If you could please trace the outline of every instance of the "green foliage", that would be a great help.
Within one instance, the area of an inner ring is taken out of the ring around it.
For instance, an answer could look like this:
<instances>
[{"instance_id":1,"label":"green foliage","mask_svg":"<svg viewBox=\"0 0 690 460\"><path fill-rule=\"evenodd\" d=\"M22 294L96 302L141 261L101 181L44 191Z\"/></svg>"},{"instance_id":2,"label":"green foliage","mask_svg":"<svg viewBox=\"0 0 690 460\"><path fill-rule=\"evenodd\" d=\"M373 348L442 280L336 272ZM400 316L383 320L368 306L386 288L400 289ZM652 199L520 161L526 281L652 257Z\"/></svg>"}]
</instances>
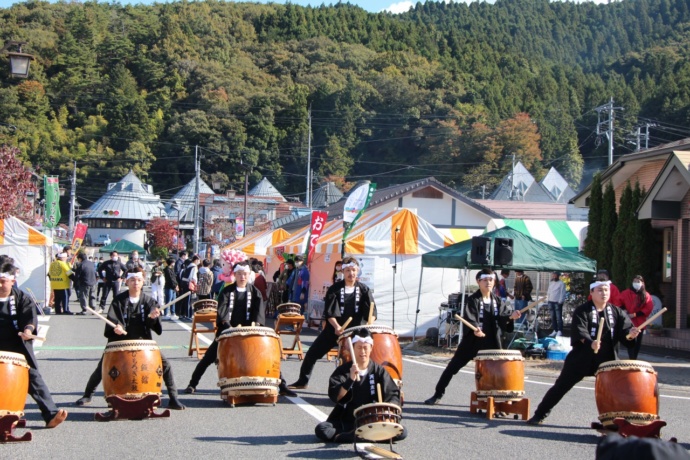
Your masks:
<instances>
[{"instance_id":1,"label":"green foliage","mask_svg":"<svg viewBox=\"0 0 690 460\"><path fill-rule=\"evenodd\" d=\"M164 260L168 257L168 252L169 254L168 248L155 246L155 247L151 248L150 251L150 259L153 260L161 259Z\"/></svg>"},{"instance_id":2,"label":"green foliage","mask_svg":"<svg viewBox=\"0 0 690 460\"><path fill-rule=\"evenodd\" d=\"M599 251L600 241L606 239L601 236L602 224L603 202L602 184L601 181L601 174L595 174L590 189L589 210L588 219L589 223L583 251L586 256L597 261L597 266L600 268L604 267L599 259Z\"/></svg>"},{"instance_id":3,"label":"green foliage","mask_svg":"<svg viewBox=\"0 0 690 460\"><path fill-rule=\"evenodd\" d=\"M611 270L613 259L613 248L612 239L616 230L617 220L615 192L611 183L612 182L608 182L603 193L602 204L602 213L598 257L598 268L602 268Z\"/></svg>"},{"instance_id":4,"label":"green foliage","mask_svg":"<svg viewBox=\"0 0 690 460\"><path fill-rule=\"evenodd\" d=\"M634 247L637 243L635 236L637 227L636 218L634 214L633 189L628 181L621 195L618 213L618 219L615 232L612 239L608 240L613 248L613 257L610 272L612 282L622 290L626 288L631 282L632 278L629 273L633 265L632 256Z\"/></svg>"}]
</instances>

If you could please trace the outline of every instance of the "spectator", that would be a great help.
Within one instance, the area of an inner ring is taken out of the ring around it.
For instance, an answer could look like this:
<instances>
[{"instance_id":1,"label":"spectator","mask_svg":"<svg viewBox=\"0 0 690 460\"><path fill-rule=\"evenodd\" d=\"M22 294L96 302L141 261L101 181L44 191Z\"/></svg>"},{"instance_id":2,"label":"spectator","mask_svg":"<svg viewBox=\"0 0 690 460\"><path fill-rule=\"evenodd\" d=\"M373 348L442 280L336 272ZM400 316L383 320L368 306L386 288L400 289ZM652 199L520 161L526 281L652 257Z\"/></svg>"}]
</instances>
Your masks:
<instances>
[{"instance_id":1,"label":"spectator","mask_svg":"<svg viewBox=\"0 0 690 460\"><path fill-rule=\"evenodd\" d=\"M108 295L112 289L114 299L119 294L120 282L126 275L126 266L120 261L118 252L113 250L110 254L110 260L104 262L100 268L100 274L104 281L104 291L99 303L99 314L104 310Z\"/></svg>"},{"instance_id":2,"label":"spectator","mask_svg":"<svg viewBox=\"0 0 690 460\"><path fill-rule=\"evenodd\" d=\"M527 306L528 303L532 300L531 293L533 289L532 283L529 277L525 275L523 270L515 270L516 276L514 286L515 310L520 310Z\"/></svg>"},{"instance_id":3,"label":"spectator","mask_svg":"<svg viewBox=\"0 0 690 460\"><path fill-rule=\"evenodd\" d=\"M145 268L143 263L139 258L139 256L138 251L133 251L130 255L130 257L126 264L126 268L128 271L137 268L141 268L143 271Z\"/></svg>"},{"instance_id":4,"label":"spectator","mask_svg":"<svg viewBox=\"0 0 690 460\"><path fill-rule=\"evenodd\" d=\"M554 329L550 336L551 337L558 337L563 335L563 320L562 311L566 293L566 286L560 279L560 272L552 272L547 294L547 301L551 312L552 324Z\"/></svg>"},{"instance_id":5,"label":"spectator","mask_svg":"<svg viewBox=\"0 0 690 460\"><path fill-rule=\"evenodd\" d=\"M78 286L78 294L81 310L78 315L87 315L86 305L88 299L88 306L92 309L96 310L97 308L95 304L95 295L97 280L95 264L91 260L85 259L84 253L80 252L77 255L78 266L75 271L75 285Z\"/></svg>"},{"instance_id":6,"label":"spectator","mask_svg":"<svg viewBox=\"0 0 690 460\"><path fill-rule=\"evenodd\" d=\"M165 303L164 299L165 297L164 295L165 279L163 275L163 268L161 259L157 259L151 271L151 296L159 305L163 305Z\"/></svg>"},{"instance_id":7,"label":"spectator","mask_svg":"<svg viewBox=\"0 0 690 460\"><path fill-rule=\"evenodd\" d=\"M163 274L165 282L164 286L165 304L172 302L176 298L179 288L176 273L175 275L174 268L175 262L173 258L168 258L166 261L166 265L163 271ZM166 308L163 319L170 320L177 320L178 317L175 313L175 303L172 303L169 308Z\"/></svg>"},{"instance_id":8,"label":"spectator","mask_svg":"<svg viewBox=\"0 0 690 460\"><path fill-rule=\"evenodd\" d=\"M70 282L73 277L73 272L67 262L68 253L62 252L57 255L56 260L52 262L49 268L49 276L51 284L51 288L54 294L54 302L56 314L73 314L69 308L69 300Z\"/></svg>"},{"instance_id":9,"label":"spectator","mask_svg":"<svg viewBox=\"0 0 690 460\"><path fill-rule=\"evenodd\" d=\"M214 278L213 273L210 268L210 260L204 259L202 263L202 267L199 268L198 275L198 286L197 295L199 300L211 298L211 292L213 285Z\"/></svg>"}]
</instances>

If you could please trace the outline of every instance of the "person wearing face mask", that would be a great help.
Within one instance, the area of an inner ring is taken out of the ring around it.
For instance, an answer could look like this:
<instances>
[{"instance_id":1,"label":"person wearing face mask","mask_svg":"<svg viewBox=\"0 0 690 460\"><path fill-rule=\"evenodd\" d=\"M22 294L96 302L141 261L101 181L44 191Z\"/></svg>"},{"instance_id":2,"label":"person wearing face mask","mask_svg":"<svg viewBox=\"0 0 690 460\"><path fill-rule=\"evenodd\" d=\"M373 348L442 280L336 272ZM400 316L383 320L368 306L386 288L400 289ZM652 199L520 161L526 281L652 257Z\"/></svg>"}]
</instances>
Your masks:
<instances>
[{"instance_id":1,"label":"person wearing face mask","mask_svg":"<svg viewBox=\"0 0 690 460\"><path fill-rule=\"evenodd\" d=\"M308 302L308 298L310 274L306 265L305 266L303 256L299 255L294 258L295 269L287 282L290 287L290 301L299 304L301 307L301 314L304 314L305 306Z\"/></svg>"},{"instance_id":2,"label":"person wearing face mask","mask_svg":"<svg viewBox=\"0 0 690 460\"><path fill-rule=\"evenodd\" d=\"M144 265L140 259L139 256L138 251L132 251L132 252L129 259L126 264L126 270L132 270L136 268L140 268L144 271Z\"/></svg>"},{"instance_id":3,"label":"person wearing face mask","mask_svg":"<svg viewBox=\"0 0 690 460\"><path fill-rule=\"evenodd\" d=\"M291 278L292 274L295 270L295 262L291 259L286 261L284 265L284 269L278 280L279 288L281 292L281 303L289 302L290 297L290 285L287 281L293 279Z\"/></svg>"},{"instance_id":4,"label":"person wearing face mask","mask_svg":"<svg viewBox=\"0 0 690 460\"><path fill-rule=\"evenodd\" d=\"M653 307L653 302L650 294L646 291L643 277L638 275L633 278L631 288L624 290L619 297L620 305L627 313L635 327L639 327L648 317L652 313ZM642 342L643 335L642 333L637 336L633 347L628 348L628 355L630 360L636 360L640 351Z\"/></svg>"},{"instance_id":5,"label":"person wearing face mask","mask_svg":"<svg viewBox=\"0 0 690 460\"><path fill-rule=\"evenodd\" d=\"M344 278L344 276L342 268L342 261L340 260L335 263L333 275L332 280L333 283L336 283L338 281L342 281Z\"/></svg>"},{"instance_id":6,"label":"person wearing face mask","mask_svg":"<svg viewBox=\"0 0 690 460\"><path fill-rule=\"evenodd\" d=\"M101 297L99 314L105 307L108 295L112 290L114 299L119 294L120 282L124 277L126 273L126 266L121 262L117 251L111 251L109 260L100 265L100 272L101 276L104 280L104 284L103 293Z\"/></svg>"}]
</instances>

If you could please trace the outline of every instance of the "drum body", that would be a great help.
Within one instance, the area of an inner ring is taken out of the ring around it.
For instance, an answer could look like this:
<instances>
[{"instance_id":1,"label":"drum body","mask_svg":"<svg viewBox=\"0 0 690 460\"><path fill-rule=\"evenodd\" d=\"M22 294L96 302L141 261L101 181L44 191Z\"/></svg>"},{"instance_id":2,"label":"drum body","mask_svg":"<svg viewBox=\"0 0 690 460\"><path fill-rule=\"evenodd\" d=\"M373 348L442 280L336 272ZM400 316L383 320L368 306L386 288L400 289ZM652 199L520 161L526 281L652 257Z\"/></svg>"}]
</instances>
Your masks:
<instances>
[{"instance_id":1,"label":"drum body","mask_svg":"<svg viewBox=\"0 0 690 460\"><path fill-rule=\"evenodd\" d=\"M623 418L632 423L641 424L648 424L658 419L659 399L657 380L657 374L649 363L643 361L629 360L602 362L596 374L595 392L596 402L599 414L599 419L604 426L613 426L614 418Z\"/></svg>"},{"instance_id":2,"label":"drum body","mask_svg":"<svg viewBox=\"0 0 690 460\"><path fill-rule=\"evenodd\" d=\"M229 397L249 395L272 396L277 396L280 383L281 344L279 336L272 329L264 327L241 327L227 329L217 338L218 344L218 372L219 380L218 385L221 389L221 398L225 399Z\"/></svg>"},{"instance_id":3,"label":"drum body","mask_svg":"<svg viewBox=\"0 0 690 460\"><path fill-rule=\"evenodd\" d=\"M400 422L402 417L401 408L397 405L386 403L374 403L361 406L354 411L356 426L355 432L358 437L370 441L383 441L388 440L402 434L403 428Z\"/></svg>"},{"instance_id":4,"label":"drum body","mask_svg":"<svg viewBox=\"0 0 690 460\"><path fill-rule=\"evenodd\" d=\"M477 399L485 399L490 396L499 401L521 400L524 396L524 359L518 350L480 350L475 358L475 367L476 391Z\"/></svg>"},{"instance_id":5,"label":"drum body","mask_svg":"<svg viewBox=\"0 0 690 460\"><path fill-rule=\"evenodd\" d=\"M192 306L194 314L203 314L216 313L218 304L216 300L208 299L202 299L204 300L199 300L195 302Z\"/></svg>"},{"instance_id":6,"label":"drum body","mask_svg":"<svg viewBox=\"0 0 690 460\"><path fill-rule=\"evenodd\" d=\"M0 382L2 382L2 390L0 390L0 416L7 415L14 415L23 416L26 399L28 394L29 382L29 366L25 358L22 354L0 351Z\"/></svg>"},{"instance_id":7,"label":"drum body","mask_svg":"<svg viewBox=\"0 0 690 460\"><path fill-rule=\"evenodd\" d=\"M397 334L392 328L381 325L363 325L346 329L338 339L339 345L339 357L342 363L351 361L350 353L346 342L346 338L351 337L354 332L361 329L367 329L371 333L374 343L370 358L371 360L385 368L399 387L402 387L403 368L402 355Z\"/></svg>"},{"instance_id":8,"label":"drum body","mask_svg":"<svg viewBox=\"0 0 690 460\"><path fill-rule=\"evenodd\" d=\"M108 343L104 352L102 367L102 378L105 397L116 395L126 399L137 399L150 394L161 395L163 380L163 366L160 351L156 342L151 340L127 340Z\"/></svg>"},{"instance_id":9,"label":"drum body","mask_svg":"<svg viewBox=\"0 0 690 460\"><path fill-rule=\"evenodd\" d=\"M277 306L277 311L279 315L288 316L301 316L301 306L296 303L287 302L289 303L284 303Z\"/></svg>"}]
</instances>

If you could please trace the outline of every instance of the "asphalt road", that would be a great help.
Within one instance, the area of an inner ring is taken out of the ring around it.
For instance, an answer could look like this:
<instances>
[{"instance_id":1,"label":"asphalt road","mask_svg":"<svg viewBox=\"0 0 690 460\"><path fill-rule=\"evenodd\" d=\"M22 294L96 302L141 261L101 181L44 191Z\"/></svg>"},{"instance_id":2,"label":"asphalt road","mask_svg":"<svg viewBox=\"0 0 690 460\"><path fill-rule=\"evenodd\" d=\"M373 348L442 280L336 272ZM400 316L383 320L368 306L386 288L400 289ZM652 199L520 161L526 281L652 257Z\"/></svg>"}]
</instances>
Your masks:
<instances>
[{"instance_id":1,"label":"asphalt road","mask_svg":"<svg viewBox=\"0 0 690 460\"><path fill-rule=\"evenodd\" d=\"M173 412L170 418L136 421L94 422L94 413L108 410L100 387L91 406L77 407L74 403L82 394L86 382L101 356L106 340L103 336L103 323L92 316L53 316L39 324L47 328L47 342L36 349L41 371L58 405L70 411L67 421L56 429L46 430L33 399L27 399L26 418L34 437L33 442L0 445L0 458L111 459L147 459L162 456L173 459L202 458L282 458L335 459L356 457L352 445L323 445L314 435L314 426L330 412L332 405L327 397L326 384L335 364L322 360L317 364L309 389L300 392L300 398L280 398L276 406L264 405L230 408L220 400L215 367L210 367L194 395L180 395L188 410ZM444 362L427 356L406 356L404 363L404 424L409 432L409 437L394 447L407 459L495 458L528 459L579 459L594 458L598 434L589 427L597 415L592 380L585 380L568 394L541 427L530 427L520 420L506 419L491 420L469 413L470 392L474 389L473 364L455 376L440 406L425 406L422 401L432 395L434 386L444 367ZM669 425L661 431L664 438L676 437L685 448L690 448L687 415L690 411L690 386L690 382L662 385L661 416ZM197 362L197 357L188 357L189 323L164 322L164 331L157 341L171 363L178 387L182 392ZM534 409L557 375L541 371L532 375L527 369L526 392ZM300 362L294 357L282 362L282 371L289 383L297 378ZM677 367L687 371L688 363L676 360L672 366L662 366L658 372L673 372ZM305 345L311 342L317 331L310 330L302 339Z\"/></svg>"}]
</instances>

